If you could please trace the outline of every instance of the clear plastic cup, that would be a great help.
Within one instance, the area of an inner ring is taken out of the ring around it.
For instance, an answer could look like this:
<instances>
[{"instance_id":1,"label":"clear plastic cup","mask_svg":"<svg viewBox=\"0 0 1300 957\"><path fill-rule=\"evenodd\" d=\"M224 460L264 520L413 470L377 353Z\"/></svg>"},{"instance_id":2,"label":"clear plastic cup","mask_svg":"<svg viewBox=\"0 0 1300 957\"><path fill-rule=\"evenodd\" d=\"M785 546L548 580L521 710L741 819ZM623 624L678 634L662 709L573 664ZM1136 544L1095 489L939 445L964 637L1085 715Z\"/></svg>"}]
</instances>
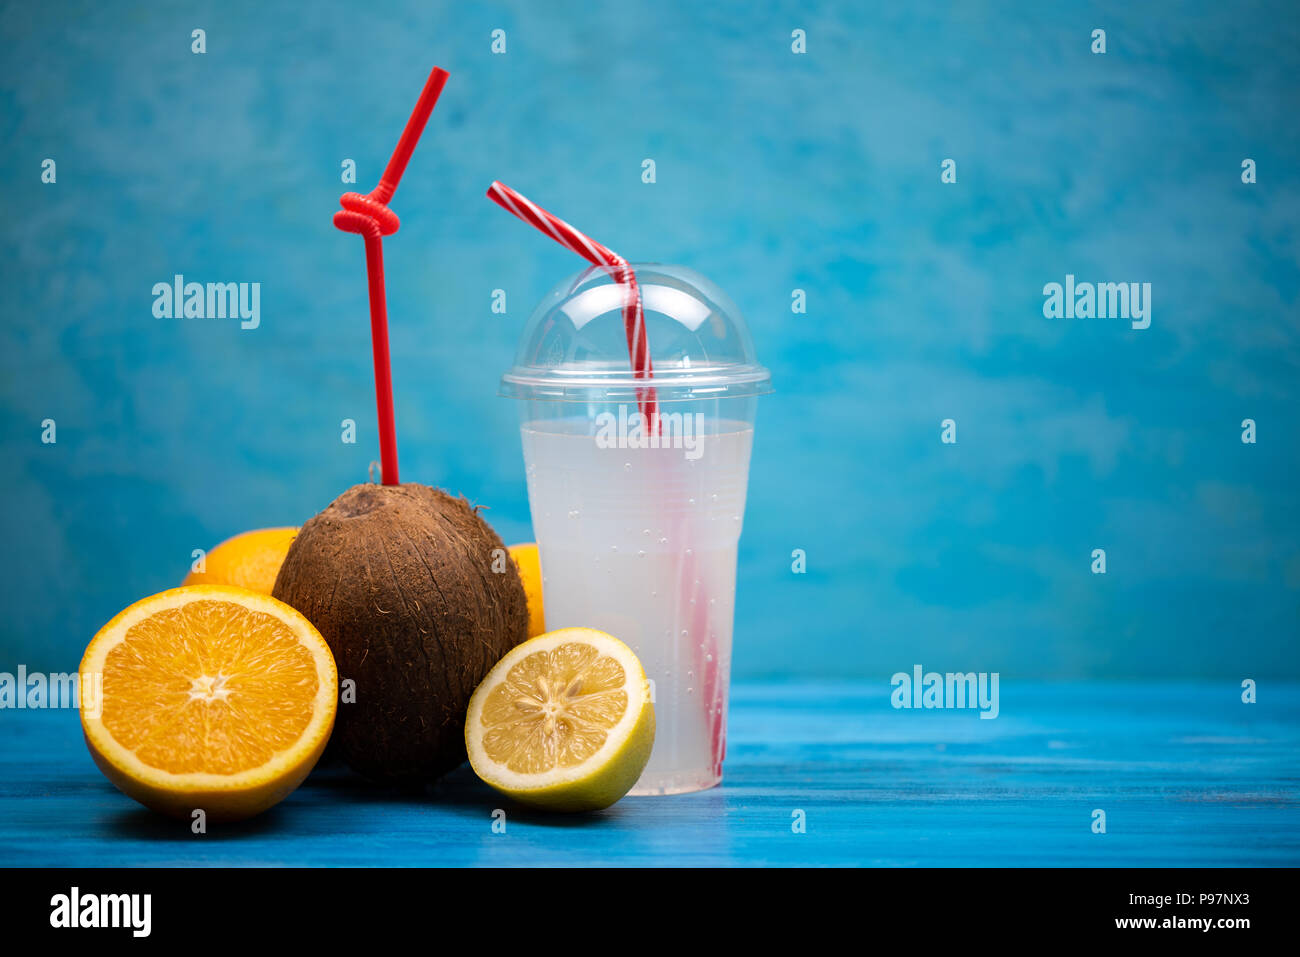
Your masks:
<instances>
[{"instance_id":1,"label":"clear plastic cup","mask_svg":"<svg viewBox=\"0 0 1300 957\"><path fill-rule=\"evenodd\" d=\"M628 293L608 267L592 267L557 286L535 310L524 332L514 366L502 378L502 394L520 399L521 432L531 513L541 559L546 627L592 627L619 637L637 653L653 686L657 727L653 755L632 794L679 794L711 787L721 781L733 626L737 549L742 528L757 396L770 391L770 375L755 359L751 337L737 308L716 286L690 269L656 264L633 264L642 302L653 377L649 382L632 374L623 309ZM653 385L659 425L647 420L646 385Z\"/></svg>"}]
</instances>

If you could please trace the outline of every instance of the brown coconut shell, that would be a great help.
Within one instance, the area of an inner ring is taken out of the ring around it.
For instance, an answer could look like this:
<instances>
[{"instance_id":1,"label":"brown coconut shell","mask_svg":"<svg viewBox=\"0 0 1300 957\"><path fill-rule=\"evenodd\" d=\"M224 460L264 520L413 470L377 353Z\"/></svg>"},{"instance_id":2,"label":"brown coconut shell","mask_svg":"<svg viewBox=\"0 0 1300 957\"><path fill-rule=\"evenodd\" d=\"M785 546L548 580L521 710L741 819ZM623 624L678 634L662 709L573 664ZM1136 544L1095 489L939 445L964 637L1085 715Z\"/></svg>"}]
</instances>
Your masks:
<instances>
[{"instance_id":1,"label":"brown coconut shell","mask_svg":"<svg viewBox=\"0 0 1300 957\"><path fill-rule=\"evenodd\" d=\"M345 698L340 703L331 745L356 772L387 783L415 783L432 780L466 760L463 727L470 695L502 655L527 638L528 614L524 587L501 539L466 500L420 484L385 486L362 484L350 488L300 529L279 572L273 595L302 612L319 630L334 653ZM355 703L346 703L347 680L355 681Z\"/></svg>"}]
</instances>

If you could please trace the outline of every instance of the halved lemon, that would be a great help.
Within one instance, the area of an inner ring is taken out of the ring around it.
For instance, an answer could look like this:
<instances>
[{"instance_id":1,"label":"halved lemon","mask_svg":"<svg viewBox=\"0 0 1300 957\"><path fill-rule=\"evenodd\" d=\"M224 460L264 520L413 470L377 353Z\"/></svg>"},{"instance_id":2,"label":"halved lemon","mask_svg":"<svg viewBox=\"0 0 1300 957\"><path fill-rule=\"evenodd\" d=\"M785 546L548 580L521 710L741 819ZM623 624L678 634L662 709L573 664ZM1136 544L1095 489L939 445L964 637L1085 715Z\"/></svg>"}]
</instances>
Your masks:
<instances>
[{"instance_id":1,"label":"halved lemon","mask_svg":"<svg viewBox=\"0 0 1300 957\"><path fill-rule=\"evenodd\" d=\"M81 663L81 722L94 763L120 790L158 812L187 819L200 808L210 820L234 820L257 814L279 802L300 784L320 757L331 732L336 710L338 682L334 659L322 636L300 612L269 596L229 585L193 585L168 590L132 604L103 627L91 641Z\"/></svg>"},{"instance_id":2,"label":"halved lemon","mask_svg":"<svg viewBox=\"0 0 1300 957\"><path fill-rule=\"evenodd\" d=\"M570 628L547 633L514 647L490 672L471 697L464 736L471 765L480 778L495 789L524 804L554 810L595 810L611 806L630 790L646 766L654 740L655 719L648 680L635 654L622 642L603 632L584 628Z\"/></svg>"}]
</instances>

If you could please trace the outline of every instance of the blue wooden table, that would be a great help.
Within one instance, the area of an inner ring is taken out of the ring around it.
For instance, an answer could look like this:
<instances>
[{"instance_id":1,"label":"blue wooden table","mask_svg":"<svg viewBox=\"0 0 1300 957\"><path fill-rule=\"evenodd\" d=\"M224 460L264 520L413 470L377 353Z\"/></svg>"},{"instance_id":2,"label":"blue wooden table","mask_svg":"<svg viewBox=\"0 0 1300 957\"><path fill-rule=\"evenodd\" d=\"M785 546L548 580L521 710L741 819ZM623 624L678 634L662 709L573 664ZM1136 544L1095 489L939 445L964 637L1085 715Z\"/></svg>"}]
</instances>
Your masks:
<instances>
[{"instance_id":1,"label":"blue wooden table","mask_svg":"<svg viewBox=\"0 0 1300 957\"><path fill-rule=\"evenodd\" d=\"M1261 684L1258 704L1243 704L1236 684L1032 684L1003 678L999 717L981 721L974 711L893 710L887 683L741 684L735 687L725 783L710 792L671 798L628 798L607 812L587 817L545 817L506 806L505 833L494 833L492 812L503 803L464 767L424 794L394 793L369 787L340 768L323 768L283 804L255 820L193 836L187 824L159 818L114 790L90 762L74 711L0 711L0 865L1049 865L1300 865L1300 685ZM1095 809L1106 813L1106 834L1092 833Z\"/></svg>"}]
</instances>

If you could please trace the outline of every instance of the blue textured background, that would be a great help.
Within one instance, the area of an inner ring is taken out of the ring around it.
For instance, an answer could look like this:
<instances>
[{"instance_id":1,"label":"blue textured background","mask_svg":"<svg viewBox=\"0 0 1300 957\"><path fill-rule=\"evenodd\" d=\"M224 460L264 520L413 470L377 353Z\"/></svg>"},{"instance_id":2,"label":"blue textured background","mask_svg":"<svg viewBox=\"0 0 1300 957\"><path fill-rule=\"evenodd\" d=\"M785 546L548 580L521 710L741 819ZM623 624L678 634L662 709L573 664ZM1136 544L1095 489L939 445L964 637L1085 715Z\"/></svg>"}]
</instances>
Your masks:
<instances>
[{"instance_id":1,"label":"blue textured background","mask_svg":"<svg viewBox=\"0 0 1300 957\"><path fill-rule=\"evenodd\" d=\"M526 4L283 5L6 4L0 14L0 169L7 208L0 234L0 520L0 668L71 668L94 630L125 604L180 580L192 551L254 526L302 523L377 459L361 242L331 229L344 157L358 162L358 190L372 188L431 64L453 75L393 205L404 226L386 245L402 476L469 494L508 541L531 538L514 409L494 391L530 307L578 262L483 199L492 178L510 183L632 258L686 263L717 281L744 309L779 392L762 402L741 562L735 664L738 675L883 675L912 666L1053 677L1300 676L1300 522L1297 437L1300 32L1294 3L1184 3L1158 13L1130 5L948 4L711 4L661 0L615 6ZM1152 282L1155 318L1146 332L1113 321L1044 319L1041 288L1070 272L1086 280ZM262 282L262 326L153 318L150 287L180 271L192 280ZM958 445L939 444L939 421L958 420ZM1092 548L1108 550L1108 575L1089 574ZM807 289L808 315L790 314L792 288ZM1093 27L1108 30L1108 53L1088 52ZM1242 445L1239 422L1257 419L1259 444ZM489 54L492 29L508 31L508 54ZM1258 161L1259 184L1240 183L1242 158ZM58 445L40 444L43 418L58 421ZM339 422L357 419L358 444L341 444ZM489 311L495 287L508 290L508 316ZM791 54L791 29L807 30L808 54ZM957 160L958 184L940 184L940 162ZM58 183L39 182L44 157L57 159ZM193 28L207 30L207 54L189 52ZM808 574L791 574L793 548L807 550ZM640 182L645 157L657 160L658 183Z\"/></svg>"}]
</instances>

